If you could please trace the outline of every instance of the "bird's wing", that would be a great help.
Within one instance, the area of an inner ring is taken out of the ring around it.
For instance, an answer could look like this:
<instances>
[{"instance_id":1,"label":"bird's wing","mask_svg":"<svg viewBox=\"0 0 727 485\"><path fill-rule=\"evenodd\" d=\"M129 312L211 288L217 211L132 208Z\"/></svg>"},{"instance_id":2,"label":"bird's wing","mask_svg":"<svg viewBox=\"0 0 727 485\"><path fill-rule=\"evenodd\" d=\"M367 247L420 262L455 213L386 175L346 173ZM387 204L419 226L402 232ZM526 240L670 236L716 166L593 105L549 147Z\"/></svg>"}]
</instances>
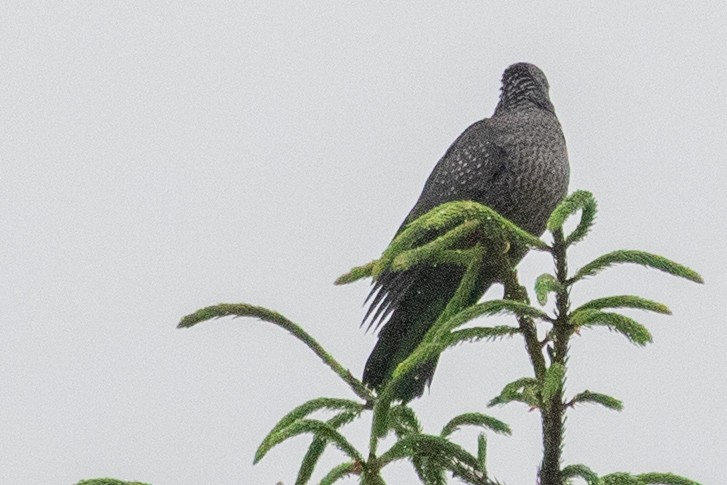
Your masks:
<instances>
[{"instance_id":1,"label":"bird's wing","mask_svg":"<svg viewBox=\"0 0 727 485\"><path fill-rule=\"evenodd\" d=\"M485 119L475 123L469 127L457 138L434 168L426 183L418 200L398 230L397 235L411 222L442 203L459 200L474 200L482 203L487 202L489 190L506 166L506 154L501 145L497 143L495 129L490 119ZM368 328L378 328L397 307L413 283L417 281L421 274L421 268L415 268L410 270L398 272L385 272L379 276L366 300L369 305L362 323L371 317Z\"/></svg>"}]
</instances>

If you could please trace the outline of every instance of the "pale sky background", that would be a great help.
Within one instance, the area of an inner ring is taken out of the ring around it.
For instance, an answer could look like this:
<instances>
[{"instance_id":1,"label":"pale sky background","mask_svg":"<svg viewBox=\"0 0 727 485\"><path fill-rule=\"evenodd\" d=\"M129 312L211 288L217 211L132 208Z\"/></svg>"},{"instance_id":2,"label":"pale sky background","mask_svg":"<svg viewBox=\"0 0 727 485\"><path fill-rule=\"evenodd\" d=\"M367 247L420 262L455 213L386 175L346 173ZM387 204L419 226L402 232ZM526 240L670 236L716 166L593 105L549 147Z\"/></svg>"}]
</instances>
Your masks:
<instances>
[{"instance_id":1,"label":"pale sky background","mask_svg":"<svg viewBox=\"0 0 727 485\"><path fill-rule=\"evenodd\" d=\"M163 485L292 483L310 438L298 438L273 450L259 465L252 466L253 451L276 421L295 406L316 396L354 396L308 349L278 328L253 320L221 320L177 331L180 316L218 302L248 302L278 310L307 329L357 376L375 340L358 327L369 283L334 287L336 276L379 255L415 201L432 167L462 129L494 112L502 69L517 61L533 62L545 71L569 147L572 189L592 190L600 203L598 222L590 238L573 252L572 269L613 248L637 248L659 253L695 268L706 278L704 287L642 268L614 268L582 285L572 294L575 300L630 292L667 303L675 315L638 315L653 333L656 343L641 350L607 331L588 331L573 342L568 393L589 389L621 397L626 407L620 414L594 406L577 408L568 418L564 463L585 463L598 473L672 471L707 484L723 483L727 474L725 282L727 115L726 7L723 2L566 2L457 2L457 7L415 2L53 2L3 1L0 10L0 358L0 484L70 484L84 478L108 476ZM490 437L490 473L510 485L533 483L540 456L539 416L519 405L487 410L485 405L508 381L531 374L521 341L463 346L444 355L429 395L414 404L428 432L437 432L449 417L468 411L487 412L513 425L513 437ZM542 255L525 260L520 277L528 285L552 264ZM390 484L416 483L410 465L404 463L384 473ZM315 479L345 458L333 449L324 456ZM364 449L369 418L346 431ZM476 432L463 432L461 444L474 451Z\"/></svg>"}]
</instances>

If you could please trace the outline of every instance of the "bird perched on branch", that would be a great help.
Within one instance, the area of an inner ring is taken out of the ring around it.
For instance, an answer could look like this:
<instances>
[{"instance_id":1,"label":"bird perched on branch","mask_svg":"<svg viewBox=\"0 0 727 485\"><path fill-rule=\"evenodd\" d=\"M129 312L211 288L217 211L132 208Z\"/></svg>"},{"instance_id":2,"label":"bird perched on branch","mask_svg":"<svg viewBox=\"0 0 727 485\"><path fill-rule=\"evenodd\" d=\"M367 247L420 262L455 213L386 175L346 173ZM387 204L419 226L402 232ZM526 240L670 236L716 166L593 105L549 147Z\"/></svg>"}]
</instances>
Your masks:
<instances>
[{"instance_id":1,"label":"bird perched on branch","mask_svg":"<svg viewBox=\"0 0 727 485\"><path fill-rule=\"evenodd\" d=\"M458 137L433 169L418 200L398 230L398 235L406 225L442 203L461 200L471 200L488 206L532 234L541 235L545 230L548 217L557 204L567 193L569 170L565 140L549 96L549 84L543 72L531 63L516 63L504 71L499 102L492 117L474 123ZM366 363L362 381L378 391L401 362L417 347L453 296L463 277L464 269L455 265L417 266L401 272L386 271L379 275L368 298L370 302L364 321L369 319L369 326L381 327L376 345ZM425 363L404 377L395 391L395 399L407 402L422 395L425 387L431 383L437 363L435 359ZM497 279L493 271L486 267L468 304L475 304ZM527 248L512 248L510 260L516 263L527 253Z\"/></svg>"}]
</instances>

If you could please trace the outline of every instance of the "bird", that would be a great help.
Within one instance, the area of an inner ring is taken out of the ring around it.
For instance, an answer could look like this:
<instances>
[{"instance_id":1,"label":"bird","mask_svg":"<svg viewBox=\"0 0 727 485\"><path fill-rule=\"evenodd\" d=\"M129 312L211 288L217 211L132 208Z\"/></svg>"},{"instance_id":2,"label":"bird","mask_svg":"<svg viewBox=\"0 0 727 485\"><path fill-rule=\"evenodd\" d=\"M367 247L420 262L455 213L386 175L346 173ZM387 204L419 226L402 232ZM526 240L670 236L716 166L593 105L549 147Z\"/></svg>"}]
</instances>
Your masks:
<instances>
[{"instance_id":1,"label":"bird","mask_svg":"<svg viewBox=\"0 0 727 485\"><path fill-rule=\"evenodd\" d=\"M454 201L473 201L489 207L532 234L539 236L543 234L550 214L567 193L570 171L565 139L549 95L549 84L544 73L534 64L520 62L509 66L502 75L499 100L492 116L473 123L449 147L431 172L417 201L397 231L396 236L411 222L443 203ZM368 307L362 325L369 319L369 328L379 329L377 341L365 365L362 382L378 392L386 383L399 363L412 353L441 314L459 286L464 273L463 267L441 264L436 266L418 266L402 271L384 270L375 280L365 303ZM422 364L401 378L393 393L393 399L405 403L422 396L426 387L431 385L438 357ZM468 297L467 305L475 304L497 280L496 270L485 263L472 292ZM509 250L510 259L515 265L524 257L528 248L515 246Z\"/></svg>"}]
</instances>

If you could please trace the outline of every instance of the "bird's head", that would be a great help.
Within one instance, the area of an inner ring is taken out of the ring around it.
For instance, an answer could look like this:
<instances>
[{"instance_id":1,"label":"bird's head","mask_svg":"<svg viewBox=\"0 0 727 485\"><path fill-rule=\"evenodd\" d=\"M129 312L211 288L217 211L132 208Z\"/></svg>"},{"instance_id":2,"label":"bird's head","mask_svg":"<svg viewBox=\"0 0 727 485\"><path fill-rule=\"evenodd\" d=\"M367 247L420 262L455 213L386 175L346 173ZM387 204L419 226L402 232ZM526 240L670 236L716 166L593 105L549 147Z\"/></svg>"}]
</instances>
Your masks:
<instances>
[{"instance_id":1,"label":"bird's head","mask_svg":"<svg viewBox=\"0 0 727 485\"><path fill-rule=\"evenodd\" d=\"M549 98L549 84L543 72L536 65L522 62L510 66L503 72L500 99L496 109L496 113L527 105L536 106L554 113L553 106Z\"/></svg>"}]
</instances>

